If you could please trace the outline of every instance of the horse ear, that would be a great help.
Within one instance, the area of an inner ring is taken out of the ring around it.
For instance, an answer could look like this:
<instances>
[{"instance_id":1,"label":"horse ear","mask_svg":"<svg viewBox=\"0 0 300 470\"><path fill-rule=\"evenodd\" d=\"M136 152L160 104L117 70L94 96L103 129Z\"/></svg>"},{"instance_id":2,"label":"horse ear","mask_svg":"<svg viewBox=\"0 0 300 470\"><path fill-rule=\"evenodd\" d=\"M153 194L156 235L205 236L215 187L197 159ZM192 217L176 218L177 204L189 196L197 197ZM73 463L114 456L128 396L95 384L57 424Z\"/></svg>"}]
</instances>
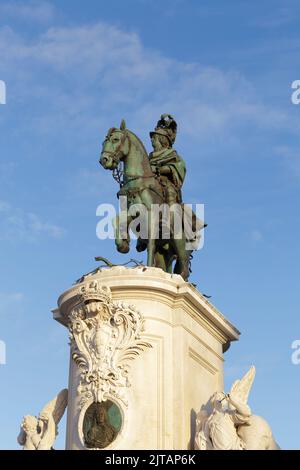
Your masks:
<instances>
[{"instance_id":1,"label":"horse ear","mask_svg":"<svg viewBox=\"0 0 300 470\"><path fill-rule=\"evenodd\" d=\"M124 119L122 119L120 126L120 130L123 131L126 129L126 123Z\"/></svg>"}]
</instances>

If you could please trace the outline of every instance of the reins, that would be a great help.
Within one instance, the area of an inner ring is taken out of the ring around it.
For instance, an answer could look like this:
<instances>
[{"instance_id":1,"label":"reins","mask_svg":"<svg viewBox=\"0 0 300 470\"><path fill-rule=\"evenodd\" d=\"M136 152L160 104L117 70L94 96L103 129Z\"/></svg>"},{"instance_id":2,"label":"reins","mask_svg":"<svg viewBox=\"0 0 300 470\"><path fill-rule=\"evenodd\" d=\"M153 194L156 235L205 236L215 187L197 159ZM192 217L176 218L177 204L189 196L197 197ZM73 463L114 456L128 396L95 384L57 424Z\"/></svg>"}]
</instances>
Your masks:
<instances>
[{"instance_id":1,"label":"reins","mask_svg":"<svg viewBox=\"0 0 300 470\"><path fill-rule=\"evenodd\" d=\"M157 181L157 178L155 174L149 175L141 175L125 174L121 167L122 164L120 160L120 156L122 156L121 149L127 137L128 138L129 152L131 148L131 141L128 134L125 129L122 133L122 137L118 146L114 152L105 150L104 153L109 155L116 166L112 173L113 178L117 181L121 189L122 190L118 193L118 197L120 192L127 194L131 193L131 195L140 193L146 189L150 189L156 194L163 200L163 196L151 185L141 189L139 188L131 188L125 189L124 186L127 182L136 180L141 179L153 179ZM126 180L129 179L129 181L124 182L124 176Z\"/></svg>"}]
</instances>

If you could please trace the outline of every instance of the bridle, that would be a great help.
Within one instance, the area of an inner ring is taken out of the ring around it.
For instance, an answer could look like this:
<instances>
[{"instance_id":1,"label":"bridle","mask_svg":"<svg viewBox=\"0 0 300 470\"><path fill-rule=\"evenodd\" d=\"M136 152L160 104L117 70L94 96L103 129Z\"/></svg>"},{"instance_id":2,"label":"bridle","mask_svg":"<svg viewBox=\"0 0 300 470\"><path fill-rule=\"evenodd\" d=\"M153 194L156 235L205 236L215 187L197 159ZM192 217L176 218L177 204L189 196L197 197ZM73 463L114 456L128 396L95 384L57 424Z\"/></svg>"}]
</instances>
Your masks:
<instances>
[{"instance_id":1,"label":"bridle","mask_svg":"<svg viewBox=\"0 0 300 470\"><path fill-rule=\"evenodd\" d=\"M131 141L128 134L126 129L123 131L116 128L111 128L108 133L106 139L110 138L112 134L116 131L121 132L122 136L120 142L115 151L108 151L106 150L102 153L109 155L116 167L112 171L113 178L117 181L121 189L124 185L124 172L121 167L121 158L123 155L121 149L125 142L127 137L129 148L128 153L130 153L131 145ZM131 181L139 179L156 179L156 176L153 174L147 176L141 175L131 175L126 173L126 180L130 179ZM150 187L150 188L160 196L154 188ZM140 188L139 190L135 190L140 193Z\"/></svg>"},{"instance_id":2,"label":"bridle","mask_svg":"<svg viewBox=\"0 0 300 470\"><path fill-rule=\"evenodd\" d=\"M110 138L112 134L116 131L122 133L122 136L119 144L115 151L111 152L113 151L106 150L102 153L107 154L108 154L113 161L116 165L116 166L120 163L120 159L123 154L121 151L121 149L125 141L128 136L127 131L122 131L118 129L112 128L108 133L106 139ZM129 152L131 144L130 139L128 139L129 147Z\"/></svg>"},{"instance_id":3,"label":"bridle","mask_svg":"<svg viewBox=\"0 0 300 470\"><path fill-rule=\"evenodd\" d=\"M126 130L122 131L119 129L113 128L111 129L110 129L107 135L106 139L111 137L112 134L116 131L121 132L122 136L120 142L115 151L110 151L106 150L102 153L109 155L112 160L113 164L114 162L115 167L112 171L112 176L119 184L121 188L124 184L123 180L124 172L121 168L121 161L120 161L123 154L121 151L121 149L125 142L128 135L127 131ZM128 138L129 150L130 152L131 143L129 138Z\"/></svg>"}]
</instances>

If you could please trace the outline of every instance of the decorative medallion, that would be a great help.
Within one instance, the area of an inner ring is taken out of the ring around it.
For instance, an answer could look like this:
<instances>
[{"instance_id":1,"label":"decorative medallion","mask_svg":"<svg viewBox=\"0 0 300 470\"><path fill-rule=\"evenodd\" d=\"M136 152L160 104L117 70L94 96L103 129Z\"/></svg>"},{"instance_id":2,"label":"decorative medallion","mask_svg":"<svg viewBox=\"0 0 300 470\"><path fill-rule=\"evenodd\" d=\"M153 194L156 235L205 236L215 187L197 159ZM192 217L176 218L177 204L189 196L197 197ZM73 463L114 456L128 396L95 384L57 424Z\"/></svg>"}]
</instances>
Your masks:
<instances>
[{"instance_id":1,"label":"decorative medallion","mask_svg":"<svg viewBox=\"0 0 300 470\"><path fill-rule=\"evenodd\" d=\"M92 403L86 410L83 422L83 429L84 443L86 448L102 449L108 447L116 438L122 426L122 415L119 407L115 403L108 399L107 401L99 403Z\"/></svg>"}]
</instances>

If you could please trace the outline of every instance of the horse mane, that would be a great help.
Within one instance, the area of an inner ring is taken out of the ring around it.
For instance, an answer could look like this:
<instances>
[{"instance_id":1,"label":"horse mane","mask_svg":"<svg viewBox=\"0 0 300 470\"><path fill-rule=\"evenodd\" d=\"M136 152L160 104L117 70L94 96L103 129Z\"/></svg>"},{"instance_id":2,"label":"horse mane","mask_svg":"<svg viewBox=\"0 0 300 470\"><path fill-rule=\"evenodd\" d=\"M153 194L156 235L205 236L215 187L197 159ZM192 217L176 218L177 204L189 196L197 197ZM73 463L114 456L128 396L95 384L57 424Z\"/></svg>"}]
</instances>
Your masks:
<instances>
[{"instance_id":1,"label":"horse mane","mask_svg":"<svg viewBox=\"0 0 300 470\"><path fill-rule=\"evenodd\" d=\"M147 156L148 158L148 153L143 143L138 136L131 131L132 130L126 129L126 132L135 138L143 150L144 152Z\"/></svg>"},{"instance_id":2,"label":"horse mane","mask_svg":"<svg viewBox=\"0 0 300 470\"><path fill-rule=\"evenodd\" d=\"M128 129L126 129L125 132L126 132L134 138L138 143L144 152L147 156L148 158L148 153L143 143L137 135L130 130ZM108 137L113 133L117 131L120 132L124 132L119 128L117 128L113 127L109 129L107 135Z\"/></svg>"}]
</instances>

